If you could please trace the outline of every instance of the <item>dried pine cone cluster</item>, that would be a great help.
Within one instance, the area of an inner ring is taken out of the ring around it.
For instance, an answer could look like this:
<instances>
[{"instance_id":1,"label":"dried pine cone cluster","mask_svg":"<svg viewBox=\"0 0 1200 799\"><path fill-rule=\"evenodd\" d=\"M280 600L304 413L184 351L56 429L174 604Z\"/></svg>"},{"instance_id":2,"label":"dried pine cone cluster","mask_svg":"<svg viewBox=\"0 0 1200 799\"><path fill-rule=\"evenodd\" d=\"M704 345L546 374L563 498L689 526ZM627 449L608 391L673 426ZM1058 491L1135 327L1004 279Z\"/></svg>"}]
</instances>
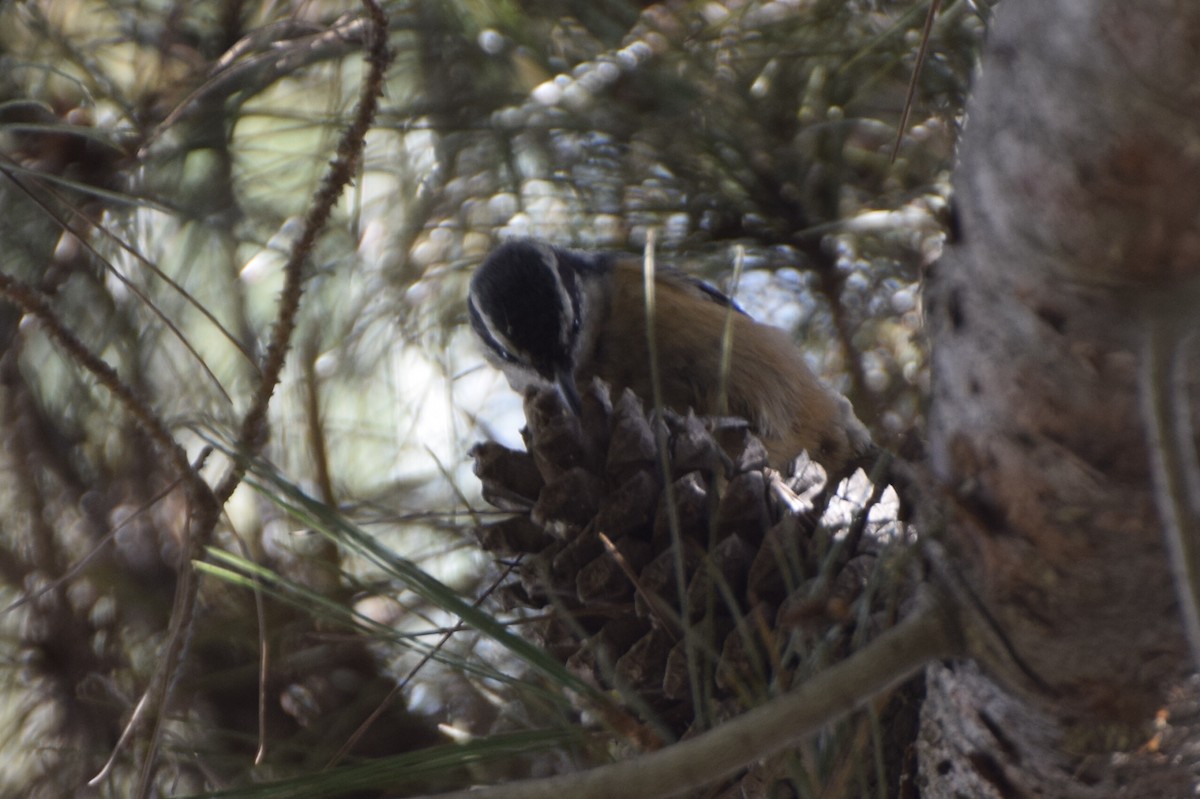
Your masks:
<instances>
[{"instance_id":1,"label":"dried pine cone cluster","mask_svg":"<svg viewBox=\"0 0 1200 799\"><path fill-rule=\"evenodd\" d=\"M472 452L487 501L516 515L479 528L481 545L503 562L518 559L513 578L501 592L503 605L543 611L533 631L542 644L578 673L606 689L616 688L669 734L678 735L736 713L789 685L791 672L819 647L829 661L841 655L862 615L852 610L875 564L872 539L858 535L835 537L820 521L823 509L812 507L825 478L814 464L787 479L767 467L766 451L742 421L645 412L639 399L628 391L613 404L604 385L597 380L585 394L580 417L568 412L553 392L533 392L525 399L527 453L490 442L477 445ZM671 484L665 492L658 442L667 441ZM687 589L678 591L680 564Z\"/></svg>"}]
</instances>

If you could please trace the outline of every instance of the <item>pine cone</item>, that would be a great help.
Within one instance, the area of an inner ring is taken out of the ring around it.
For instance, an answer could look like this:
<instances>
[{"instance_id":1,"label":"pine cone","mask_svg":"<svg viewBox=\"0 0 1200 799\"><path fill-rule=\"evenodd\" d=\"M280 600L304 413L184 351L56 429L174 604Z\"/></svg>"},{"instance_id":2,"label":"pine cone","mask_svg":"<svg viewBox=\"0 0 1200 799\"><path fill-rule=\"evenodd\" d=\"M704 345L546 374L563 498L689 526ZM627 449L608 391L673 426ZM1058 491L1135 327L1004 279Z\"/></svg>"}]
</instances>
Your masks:
<instances>
[{"instance_id":1,"label":"pine cone","mask_svg":"<svg viewBox=\"0 0 1200 799\"><path fill-rule=\"evenodd\" d=\"M884 627L881 611L865 612L855 606L875 568L878 537L862 536L844 552L837 551L834 532L821 525L824 473L809 461L788 479L768 467L766 452L744 421L648 412L628 390L613 403L599 380L584 393L580 417L568 411L554 392L531 392L526 398L525 453L488 442L472 450L486 499L517 516L479 528L480 545L501 560L520 559L513 580L500 591L505 607L554 611L531 631L535 638L583 678L625 697L630 708L640 708L658 728L683 737L742 711L789 686L797 667L814 668L809 656L818 649L825 664L849 652L851 635L863 625ZM666 444L668 485L659 455L659 441Z\"/></svg>"}]
</instances>

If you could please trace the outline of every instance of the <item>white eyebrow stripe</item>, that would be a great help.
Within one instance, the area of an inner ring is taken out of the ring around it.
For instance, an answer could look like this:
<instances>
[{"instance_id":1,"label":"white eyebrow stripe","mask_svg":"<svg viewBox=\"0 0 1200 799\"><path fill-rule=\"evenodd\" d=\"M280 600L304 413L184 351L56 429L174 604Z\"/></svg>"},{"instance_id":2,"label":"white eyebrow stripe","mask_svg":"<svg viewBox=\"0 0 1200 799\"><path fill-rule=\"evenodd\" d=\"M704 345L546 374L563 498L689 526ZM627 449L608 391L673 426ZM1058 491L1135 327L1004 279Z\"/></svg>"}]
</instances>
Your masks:
<instances>
[{"instance_id":1,"label":"white eyebrow stripe","mask_svg":"<svg viewBox=\"0 0 1200 799\"><path fill-rule=\"evenodd\" d=\"M561 263L555 251L550 247L539 243L539 249L542 255L542 264L550 273L559 296L560 303L563 313L559 320L559 341L565 351L571 344L571 335L577 311L574 300L567 290L561 275Z\"/></svg>"},{"instance_id":2,"label":"white eyebrow stripe","mask_svg":"<svg viewBox=\"0 0 1200 799\"><path fill-rule=\"evenodd\" d=\"M482 323L492 341L510 355L514 357L520 357L516 350L514 343L494 324L490 315L479 309L483 307L474 288L472 288L469 295L470 302L474 305L479 319Z\"/></svg>"}]
</instances>

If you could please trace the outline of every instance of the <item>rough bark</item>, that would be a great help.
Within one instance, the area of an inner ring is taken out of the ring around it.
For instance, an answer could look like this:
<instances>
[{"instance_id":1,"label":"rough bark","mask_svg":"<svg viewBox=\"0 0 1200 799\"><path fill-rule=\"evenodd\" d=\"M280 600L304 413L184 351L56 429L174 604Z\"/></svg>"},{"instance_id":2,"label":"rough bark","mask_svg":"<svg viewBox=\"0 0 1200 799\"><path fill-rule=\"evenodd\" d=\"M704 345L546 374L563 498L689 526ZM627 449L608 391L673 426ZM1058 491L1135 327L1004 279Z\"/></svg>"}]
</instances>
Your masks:
<instances>
[{"instance_id":1,"label":"rough bark","mask_svg":"<svg viewBox=\"0 0 1200 799\"><path fill-rule=\"evenodd\" d=\"M953 795L952 779L971 771L976 795L1111 795L1115 778L1108 767L1081 780L1077 772L1087 755L1114 749L1112 743L1079 745L1082 731L1113 723L1135 730L1118 745L1134 749L1150 735L1135 732L1151 720L1189 664L1155 500L1137 385L1139 346L1153 317L1171 312L1158 298L1191 292L1200 269L1200 6L1192 0L1006 0L998 6L968 115L955 182L957 234L926 285L927 311L933 346L933 404L929 421L929 467L942 491L949 559L1007 640L1015 657L989 657L984 675L941 672L931 682L925 743L927 796ZM1160 765L1149 782L1125 784L1120 795L1185 795L1191 778L1181 766ZM979 737L946 728L969 707L992 722Z\"/></svg>"}]
</instances>

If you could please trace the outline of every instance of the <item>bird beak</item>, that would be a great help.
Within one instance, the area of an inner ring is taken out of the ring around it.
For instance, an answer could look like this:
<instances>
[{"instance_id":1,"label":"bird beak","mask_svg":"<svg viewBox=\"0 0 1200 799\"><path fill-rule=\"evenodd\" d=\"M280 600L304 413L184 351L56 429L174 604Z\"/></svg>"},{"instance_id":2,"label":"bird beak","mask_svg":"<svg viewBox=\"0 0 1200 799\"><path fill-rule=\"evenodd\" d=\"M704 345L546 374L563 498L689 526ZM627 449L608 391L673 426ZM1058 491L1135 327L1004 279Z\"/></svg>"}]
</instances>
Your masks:
<instances>
[{"instance_id":1,"label":"bird beak","mask_svg":"<svg viewBox=\"0 0 1200 799\"><path fill-rule=\"evenodd\" d=\"M578 393L573 375L571 371L567 369L558 370L556 377L556 383L560 394L573 413L577 416L581 416L582 405L580 397Z\"/></svg>"}]
</instances>

